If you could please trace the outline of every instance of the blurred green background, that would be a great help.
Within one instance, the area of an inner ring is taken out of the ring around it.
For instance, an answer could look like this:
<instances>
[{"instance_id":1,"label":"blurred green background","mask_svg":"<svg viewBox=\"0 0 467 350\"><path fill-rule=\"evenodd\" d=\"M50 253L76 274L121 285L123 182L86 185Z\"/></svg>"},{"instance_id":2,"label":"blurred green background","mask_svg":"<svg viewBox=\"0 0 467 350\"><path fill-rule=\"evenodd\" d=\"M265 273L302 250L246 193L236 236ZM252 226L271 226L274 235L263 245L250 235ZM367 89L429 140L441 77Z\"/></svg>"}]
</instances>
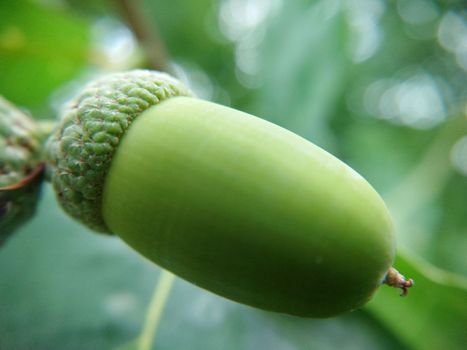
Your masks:
<instances>
[{"instance_id":1,"label":"blurred green background","mask_svg":"<svg viewBox=\"0 0 467 350\"><path fill-rule=\"evenodd\" d=\"M186 1L0 0L0 93L39 119L56 118L61 107L85 82L107 72L140 67L166 69L184 80L201 97L246 111L294 131L336 155L364 175L386 200L396 223L399 250L396 267L417 282L407 298L400 298L397 290L383 287L365 308L343 316L324 320L302 319L260 311L225 300L177 278L160 319L152 349L278 349L465 349L467 336L467 9L463 1L401 0L314 0L198 0ZM18 232L0 252L0 349L137 349L160 270L116 239L94 234L65 216L56 203L49 185L45 185L38 215Z\"/></svg>"}]
</instances>

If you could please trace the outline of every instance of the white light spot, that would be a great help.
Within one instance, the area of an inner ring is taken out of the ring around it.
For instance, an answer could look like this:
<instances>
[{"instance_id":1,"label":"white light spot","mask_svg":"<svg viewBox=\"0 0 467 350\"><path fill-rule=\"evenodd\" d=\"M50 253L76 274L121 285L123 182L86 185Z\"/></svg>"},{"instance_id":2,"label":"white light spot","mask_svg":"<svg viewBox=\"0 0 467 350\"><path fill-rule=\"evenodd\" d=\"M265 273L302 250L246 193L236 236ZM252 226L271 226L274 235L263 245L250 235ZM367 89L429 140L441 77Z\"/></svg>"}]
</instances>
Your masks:
<instances>
[{"instance_id":1,"label":"white light spot","mask_svg":"<svg viewBox=\"0 0 467 350\"><path fill-rule=\"evenodd\" d=\"M277 7L279 1L269 0L226 0L221 3L219 18L219 25L221 30L226 37L233 41L237 41L248 35L262 23L267 17L273 8Z\"/></svg>"},{"instance_id":2,"label":"white light spot","mask_svg":"<svg viewBox=\"0 0 467 350\"><path fill-rule=\"evenodd\" d=\"M437 83L430 75L422 72L417 72L405 79L382 79L371 84L367 89L364 96L364 103L366 108L369 113L379 118L388 120L397 124L401 124L411 126L418 128L428 128L436 126L446 118L447 114L442 96Z\"/></svg>"},{"instance_id":3,"label":"white light spot","mask_svg":"<svg viewBox=\"0 0 467 350\"><path fill-rule=\"evenodd\" d=\"M116 69L127 66L128 63L136 53L136 40L130 30L117 21L107 17L105 17L98 20L95 24L92 29L94 44L96 46L96 50L103 55L105 62L104 62L109 68Z\"/></svg>"},{"instance_id":4,"label":"white light spot","mask_svg":"<svg viewBox=\"0 0 467 350\"><path fill-rule=\"evenodd\" d=\"M264 38L264 30L263 23L279 9L281 4L281 0L224 0L220 6L219 17L219 27L221 31L227 39L235 43L235 52L236 74L240 83L249 88L258 88L261 84L258 74L260 65L258 51L259 46Z\"/></svg>"},{"instance_id":5,"label":"white light spot","mask_svg":"<svg viewBox=\"0 0 467 350\"><path fill-rule=\"evenodd\" d=\"M443 17L439 25L438 30L438 39L441 45L447 50L452 52L456 51L457 46L467 39L467 24L463 18L459 15L452 12L447 12Z\"/></svg>"},{"instance_id":6,"label":"white light spot","mask_svg":"<svg viewBox=\"0 0 467 350\"><path fill-rule=\"evenodd\" d=\"M137 307L137 300L133 294L127 293L121 292L123 293L116 293L109 296L104 302L104 308L111 316L118 317L123 317L135 311Z\"/></svg>"},{"instance_id":7,"label":"white light spot","mask_svg":"<svg viewBox=\"0 0 467 350\"><path fill-rule=\"evenodd\" d=\"M352 58L355 62L361 62L373 56L380 45L383 36L381 27L379 22L381 17L384 12L385 4L380 0L361 0L355 1L346 1L346 9L348 14L347 19L354 35L354 40L351 42Z\"/></svg>"}]
</instances>

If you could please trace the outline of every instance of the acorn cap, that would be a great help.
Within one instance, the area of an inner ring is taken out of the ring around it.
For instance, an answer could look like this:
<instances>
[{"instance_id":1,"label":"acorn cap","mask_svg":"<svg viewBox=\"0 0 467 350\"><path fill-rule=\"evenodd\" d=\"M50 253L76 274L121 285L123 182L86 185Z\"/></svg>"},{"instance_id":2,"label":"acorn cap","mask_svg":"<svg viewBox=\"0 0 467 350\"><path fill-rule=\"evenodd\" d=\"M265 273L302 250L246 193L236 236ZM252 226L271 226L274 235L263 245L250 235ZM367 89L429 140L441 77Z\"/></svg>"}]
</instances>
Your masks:
<instances>
[{"instance_id":1,"label":"acorn cap","mask_svg":"<svg viewBox=\"0 0 467 350\"><path fill-rule=\"evenodd\" d=\"M26 178L36 167L39 162L39 158L41 147L39 136L37 132L38 127L35 122L20 110L0 96L0 188L12 185Z\"/></svg>"},{"instance_id":2,"label":"acorn cap","mask_svg":"<svg viewBox=\"0 0 467 350\"><path fill-rule=\"evenodd\" d=\"M40 160L41 148L41 135L38 125L24 113L0 96L0 247L11 234L22 224L32 217L35 211L39 196L39 192L42 176L43 165Z\"/></svg>"},{"instance_id":3,"label":"acorn cap","mask_svg":"<svg viewBox=\"0 0 467 350\"><path fill-rule=\"evenodd\" d=\"M126 72L111 74L89 84L68 105L62 113L59 125L49 139L47 146L47 157L49 161L48 174L53 184L59 201L66 212L89 227L96 231L110 233L102 217L101 209L104 184L113 156L122 138L135 119L147 109L174 96L192 96L192 92L179 81L164 73L146 70L134 70Z\"/></svg>"}]
</instances>

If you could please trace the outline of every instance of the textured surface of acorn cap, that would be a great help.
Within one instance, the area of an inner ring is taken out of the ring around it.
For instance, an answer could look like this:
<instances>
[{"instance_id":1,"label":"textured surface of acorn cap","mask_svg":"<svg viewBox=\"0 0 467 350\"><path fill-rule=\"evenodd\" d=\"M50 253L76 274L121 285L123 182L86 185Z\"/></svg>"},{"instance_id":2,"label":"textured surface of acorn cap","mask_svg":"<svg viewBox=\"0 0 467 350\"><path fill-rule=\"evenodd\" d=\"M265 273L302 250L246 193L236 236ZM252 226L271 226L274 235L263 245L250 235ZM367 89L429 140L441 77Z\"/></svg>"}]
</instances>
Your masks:
<instances>
[{"instance_id":1,"label":"textured surface of acorn cap","mask_svg":"<svg viewBox=\"0 0 467 350\"><path fill-rule=\"evenodd\" d=\"M133 71L111 74L89 84L68 105L63 112L58 126L49 139L47 145L47 156L49 163L48 174L53 184L59 201L67 213L96 231L110 233L101 215L102 196L105 178L115 152L121 139L134 120L145 110L167 99L177 96L192 96L192 92L179 81L162 72L143 70L133 70Z\"/></svg>"},{"instance_id":2,"label":"textured surface of acorn cap","mask_svg":"<svg viewBox=\"0 0 467 350\"><path fill-rule=\"evenodd\" d=\"M37 126L31 118L0 96L0 187L8 186L17 183L29 175L36 167L39 162L39 158L41 147L39 137L37 134Z\"/></svg>"},{"instance_id":3,"label":"textured surface of acorn cap","mask_svg":"<svg viewBox=\"0 0 467 350\"><path fill-rule=\"evenodd\" d=\"M0 96L0 247L11 234L22 224L32 217L37 205L41 180L42 166L40 161L41 147L40 132L38 132L38 125L24 113Z\"/></svg>"}]
</instances>

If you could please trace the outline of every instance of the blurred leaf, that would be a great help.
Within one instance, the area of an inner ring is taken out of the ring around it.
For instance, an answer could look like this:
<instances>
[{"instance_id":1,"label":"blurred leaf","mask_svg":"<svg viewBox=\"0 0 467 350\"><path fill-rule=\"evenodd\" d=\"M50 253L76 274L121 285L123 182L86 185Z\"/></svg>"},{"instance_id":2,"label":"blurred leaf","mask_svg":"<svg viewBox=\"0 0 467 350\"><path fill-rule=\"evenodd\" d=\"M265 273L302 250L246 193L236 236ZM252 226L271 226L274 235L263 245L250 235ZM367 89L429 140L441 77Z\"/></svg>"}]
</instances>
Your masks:
<instances>
[{"instance_id":1,"label":"blurred leaf","mask_svg":"<svg viewBox=\"0 0 467 350\"><path fill-rule=\"evenodd\" d=\"M90 16L99 15L103 16L108 15L109 9L109 3L111 0L104 1L86 0L62 0L66 3L76 11L76 12L84 14Z\"/></svg>"},{"instance_id":2,"label":"blurred leaf","mask_svg":"<svg viewBox=\"0 0 467 350\"><path fill-rule=\"evenodd\" d=\"M82 19L65 12L59 11L24 0L18 1L0 1L0 92L13 102L20 105L37 110L43 106L50 94L56 87L74 77L89 62L90 54L90 31L89 24Z\"/></svg>"},{"instance_id":3,"label":"blurred leaf","mask_svg":"<svg viewBox=\"0 0 467 350\"><path fill-rule=\"evenodd\" d=\"M462 211L466 213L465 203L467 191L467 185L466 176L459 173L452 174L451 181L447 184L440 200L440 204L444 209L442 218L435 229L437 233L433 238L432 251L433 263L444 269L462 274L467 275L467 260L466 256L467 238L467 215L462 215Z\"/></svg>"},{"instance_id":4,"label":"blurred leaf","mask_svg":"<svg viewBox=\"0 0 467 350\"><path fill-rule=\"evenodd\" d=\"M383 195L394 218L399 241L405 247L410 246L419 254L431 258L425 247L430 244L426 231L434 227L433 218L421 215L431 207L439 205L437 200L451 178L454 170L451 164L449 155L453 146L458 139L467 133L467 124L462 116L450 119L438 129L424 153L411 168L409 172L399 179L399 183Z\"/></svg>"},{"instance_id":5,"label":"blurred leaf","mask_svg":"<svg viewBox=\"0 0 467 350\"><path fill-rule=\"evenodd\" d=\"M139 328L148 298L158 271L141 259L116 238L105 237L88 231L64 215L58 207L49 186L46 186L44 196L38 210L38 215L12 238L0 253L0 349L45 349L106 349L126 342Z\"/></svg>"},{"instance_id":6,"label":"blurred leaf","mask_svg":"<svg viewBox=\"0 0 467 350\"><path fill-rule=\"evenodd\" d=\"M385 287L380 288L374 299L368 304L367 309L379 319L412 349L434 350L443 349L464 349L467 342L467 280L462 276L451 274L436 268L406 253L399 252L397 259L396 268L406 276L414 279L416 284L410 290L407 298L401 299L395 291Z\"/></svg>"},{"instance_id":7,"label":"blurred leaf","mask_svg":"<svg viewBox=\"0 0 467 350\"><path fill-rule=\"evenodd\" d=\"M329 126L329 120L337 110L338 102L342 98L346 83L349 60L346 53L346 42L348 38L348 30L342 9L337 2L323 1L316 1L311 5L304 3L288 4L281 9L280 15L273 19L268 27L261 53L261 77L262 85L255 105L259 115L296 133L331 151L337 147Z\"/></svg>"}]
</instances>

